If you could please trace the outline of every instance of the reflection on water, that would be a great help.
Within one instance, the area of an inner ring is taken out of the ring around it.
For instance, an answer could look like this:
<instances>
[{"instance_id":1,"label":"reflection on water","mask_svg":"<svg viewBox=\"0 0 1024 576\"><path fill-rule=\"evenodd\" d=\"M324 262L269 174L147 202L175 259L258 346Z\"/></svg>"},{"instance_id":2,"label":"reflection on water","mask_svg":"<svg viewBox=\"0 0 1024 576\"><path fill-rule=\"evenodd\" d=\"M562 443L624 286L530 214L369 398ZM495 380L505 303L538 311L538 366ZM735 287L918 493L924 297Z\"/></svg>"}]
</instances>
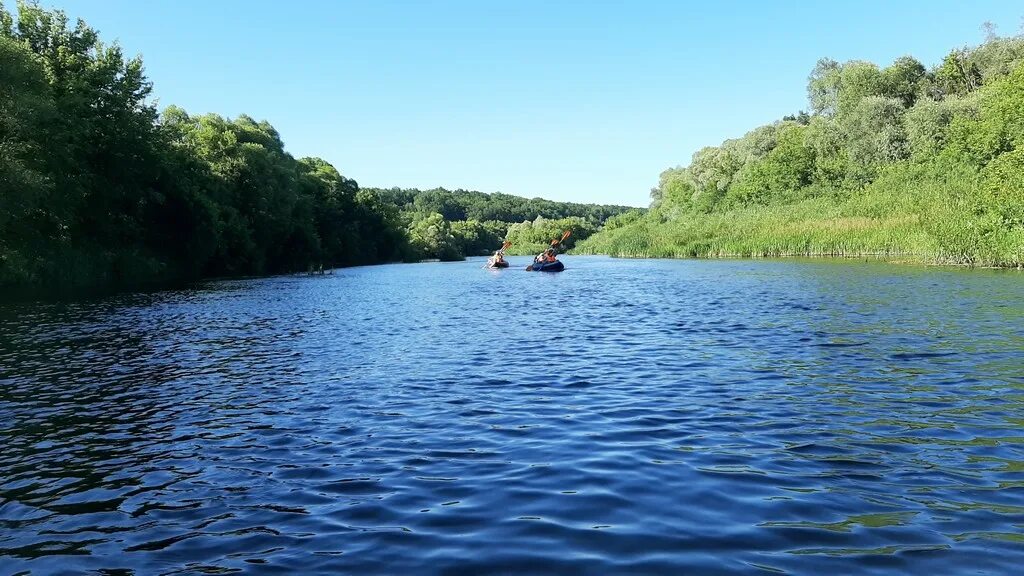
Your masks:
<instances>
[{"instance_id":1,"label":"reflection on water","mask_svg":"<svg viewBox=\"0 0 1024 576\"><path fill-rule=\"evenodd\" d=\"M570 257L566 273L546 275L480 270L480 262L385 266L343 270L328 277L292 277L212 283L201 288L69 304L22 304L0 306L0 565L3 571L129 573L312 572L391 573L611 573L891 571L1008 573L1024 563L1024 281L1020 273L969 272L837 262L633 261Z\"/></svg>"}]
</instances>

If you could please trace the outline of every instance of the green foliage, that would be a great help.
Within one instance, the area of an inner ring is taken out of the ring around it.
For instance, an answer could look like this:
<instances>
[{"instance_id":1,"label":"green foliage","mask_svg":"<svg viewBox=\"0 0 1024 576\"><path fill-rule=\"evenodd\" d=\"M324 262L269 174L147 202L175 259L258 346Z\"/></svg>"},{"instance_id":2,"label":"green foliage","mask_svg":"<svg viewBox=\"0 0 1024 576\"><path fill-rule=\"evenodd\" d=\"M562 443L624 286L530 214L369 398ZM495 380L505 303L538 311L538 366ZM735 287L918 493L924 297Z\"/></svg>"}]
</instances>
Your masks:
<instances>
[{"instance_id":1,"label":"green foliage","mask_svg":"<svg viewBox=\"0 0 1024 576\"><path fill-rule=\"evenodd\" d=\"M413 202L414 211L419 213L430 214L439 213L446 221L466 220L467 216L467 211L466 207L457 201L453 195L443 190L431 190L414 195Z\"/></svg>"},{"instance_id":2,"label":"green foliage","mask_svg":"<svg viewBox=\"0 0 1024 576\"><path fill-rule=\"evenodd\" d=\"M455 260L470 256L487 255L498 249L506 238L514 243L509 253L526 254L537 252L555 236L560 236L565 228L572 228L574 239L587 237L600 227L607 219L634 209L623 206L555 202L538 198L529 199L500 193L490 194L475 191L438 189L426 190L393 188L389 189L369 189L400 212L410 239L410 247L405 256L406 260L434 259ZM534 222L543 223L534 228ZM557 233L552 231L559 226Z\"/></svg>"},{"instance_id":3,"label":"green foliage","mask_svg":"<svg viewBox=\"0 0 1024 576\"><path fill-rule=\"evenodd\" d=\"M976 98L972 96L950 96L938 101L927 98L919 100L904 116L904 120L909 148L912 158L919 160L935 157L947 145L949 128L954 117L960 116L966 118L973 116L976 109Z\"/></svg>"},{"instance_id":4,"label":"green foliage","mask_svg":"<svg viewBox=\"0 0 1024 576\"><path fill-rule=\"evenodd\" d=\"M982 179L981 190L983 195L979 199L979 204L999 218L1002 227L1024 232L1024 171L1024 147L1020 147L1012 151L1002 154L985 166L981 173Z\"/></svg>"},{"instance_id":5,"label":"green foliage","mask_svg":"<svg viewBox=\"0 0 1024 576\"><path fill-rule=\"evenodd\" d=\"M632 209L626 206L558 202L537 198L530 199L501 193L489 194L477 191L436 189L426 190L393 188L389 189L372 189L414 219L438 212L448 221L475 220L481 222L493 221L510 223L533 219L539 216L550 219L580 217L596 224L602 223L608 218Z\"/></svg>"},{"instance_id":6,"label":"green foliage","mask_svg":"<svg viewBox=\"0 0 1024 576\"><path fill-rule=\"evenodd\" d=\"M839 191L846 185L846 177L850 170L850 158L844 146L844 134L838 121L833 118L819 115L812 118L806 131L805 140L807 146L813 150L814 158L812 181L815 185L825 189Z\"/></svg>"},{"instance_id":7,"label":"green foliage","mask_svg":"<svg viewBox=\"0 0 1024 576\"><path fill-rule=\"evenodd\" d=\"M434 213L415 220L409 226L410 249L405 258L411 261L427 259L439 259L444 261L461 260L468 256L477 256L488 255L501 246L507 225L500 222L481 222L474 220L459 220L450 222L444 218L442 214Z\"/></svg>"},{"instance_id":8,"label":"green foliage","mask_svg":"<svg viewBox=\"0 0 1024 576\"><path fill-rule=\"evenodd\" d=\"M914 105L922 91L927 79L926 69L922 63L910 56L904 56L899 58L882 72L881 85L886 96L898 99L903 108L909 108Z\"/></svg>"},{"instance_id":9,"label":"green foliage","mask_svg":"<svg viewBox=\"0 0 1024 576\"><path fill-rule=\"evenodd\" d=\"M661 175L657 194L659 203L663 202L670 206L685 208L696 204L698 197L706 193L712 196L716 196L719 190L717 181L698 189L698 185L692 175L692 170L676 168L664 171Z\"/></svg>"},{"instance_id":10,"label":"green foliage","mask_svg":"<svg viewBox=\"0 0 1024 576\"><path fill-rule=\"evenodd\" d=\"M694 154L688 170L693 189L700 193L723 193L729 188L736 174L743 166L745 156L750 156L751 152L745 152L736 149L732 142L727 142L721 147L705 147ZM669 189L664 192L669 196L676 196L681 190L674 194ZM752 135L748 140L753 140Z\"/></svg>"},{"instance_id":11,"label":"green foliage","mask_svg":"<svg viewBox=\"0 0 1024 576\"><path fill-rule=\"evenodd\" d=\"M741 173L735 185L729 188L726 197L730 204L738 206L757 204L767 204L810 184L814 170L814 151L805 141L806 127L795 124L781 124L775 145L764 157L748 164Z\"/></svg>"},{"instance_id":12,"label":"green foliage","mask_svg":"<svg viewBox=\"0 0 1024 576\"><path fill-rule=\"evenodd\" d=\"M44 137L45 125L53 119L52 98L42 62L23 45L0 35L0 277L28 283L33 279L33 271L41 264L36 260L39 248L61 232L59 224L50 213L49 197L53 188L41 158L46 145ZM0 6L0 18L4 15Z\"/></svg>"},{"instance_id":13,"label":"green foliage","mask_svg":"<svg viewBox=\"0 0 1024 576\"><path fill-rule=\"evenodd\" d=\"M159 115L149 98L151 89L139 58L126 58L118 46L101 44L97 33L81 21L72 24L61 11L47 11L33 3L19 2L16 15L0 10L0 288L50 287L64 291L226 275L277 273L325 267L432 258L451 260L488 253L500 246L512 221L557 219L584 238L608 218L627 211L628 207L564 203L460 190L365 190L321 158L293 159L273 125L244 115L231 119L212 114L194 116L173 105Z\"/></svg>"},{"instance_id":14,"label":"green foliage","mask_svg":"<svg viewBox=\"0 0 1024 576\"><path fill-rule=\"evenodd\" d=\"M829 58L822 58L817 63L808 78L808 85L807 92L811 111L816 115L833 116L837 110L841 84L840 82L841 66L839 62Z\"/></svg>"},{"instance_id":15,"label":"green foliage","mask_svg":"<svg viewBox=\"0 0 1024 576\"><path fill-rule=\"evenodd\" d=\"M954 50L949 53L935 72L935 82L942 95L963 95L978 88L981 84L982 80L981 72L976 63L970 61L966 50Z\"/></svg>"},{"instance_id":16,"label":"green foliage","mask_svg":"<svg viewBox=\"0 0 1024 576\"><path fill-rule=\"evenodd\" d=\"M507 223L495 221L481 222L474 220L456 221L451 223L452 232L458 242L461 254L468 256L478 256L491 254L502 244L508 227Z\"/></svg>"},{"instance_id":17,"label":"green foliage","mask_svg":"<svg viewBox=\"0 0 1024 576\"><path fill-rule=\"evenodd\" d=\"M596 232L597 226L582 218L574 217L555 219L548 219L538 216L535 220L514 224L508 228L507 239L513 244L508 253L515 254L537 254L551 246L551 241L560 238L566 230L572 230L571 236L560 246L560 250L570 250L579 242L587 238Z\"/></svg>"},{"instance_id":18,"label":"green foliage","mask_svg":"<svg viewBox=\"0 0 1024 576\"><path fill-rule=\"evenodd\" d=\"M640 220L644 215L644 211L638 209L634 209L610 218L604 224L603 229L608 230L612 230L626 226Z\"/></svg>"},{"instance_id":19,"label":"green foliage","mask_svg":"<svg viewBox=\"0 0 1024 576\"><path fill-rule=\"evenodd\" d=\"M933 262L1024 267L1024 38L991 38L978 48L954 50L931 72L912 57L901 57L883 70L868 62L820 60L807 80L811 117L792 116L695 153L689 165L663 171L648 214L610 225L580 244L578 251L630 256L706 257L713 256L853 255L904 256Z\"/></svg>"},{"instance_id":20,"label":"green foliage","mask_svg":"<svg viewBox=\"0 0 1024 576\"><path fill-rule=\"evenodd\" d=\"M13 103L4 107L2 125L11 127L15 151L5 169L15 173L3 190L3 203L18 206L7 214L14 221L2 231L0 285L17 283L76 282L79 276L104 281L132 280L143 275L161 275L165 269L156 250L143 246L148 236L142 221L160 197L155 187L161 170L160 141L155 124L156 110L146 101L151 89L138 59L125 59L118 47L100 44L95 32L80 21L72 28L63 12L48 12L35 5L18 2L17 16L2 11L0 32L5 60L13 60L10 69L5 62L3 75L17 74L14 84L3 83Z\"/></svg>"},{"instance_id":21,"label":"green foliage","mask_svg":"<svg viewBox=\"0 0 1024 576\"><path fill-rule=\"evenodd\" d=\"M443 261L460 260L464 258L459 249L458 243L452 232L450 223L439 213L435 213L415 222L409 229L410 242L413 252L413 260L418 260L430 258L435 258Z\"/></svg>"},{"instance_id":22,"label":"green foliage","mask_svg":"<svg viewBox=\"0 0 1024 576\"><path fill-rule=\"evenodd\" d=\"M872 96L884 96L884 79L882 71L874 63L859 61L852 61L842 65L839 71L840 76L837 109L837 115L842 118L851 115L863 99Z\"/></svg>"},{"instance_id":23,"label":"green foliage","mask_svg":"<svg viewBox=\"0 0 1024 576\"><path fill-rule=\"evenodd\" d=\"M980 167L991 161L1001 154L1024 146L1024 66L1020 66L1009 76L994 81L979 92L977 113L956 115L950 127L950 153L966 159Z\"/></svg>"},{"instance_id":24,"label":"green foliage","mask_svg":"<svg viewBox=\"0 0 1024 576\"><path fill-rule=\"evenodd\" d=\"M849 155L849 174L853 181L866 183L874 178L882 166L895 162L908 156L907 139L903 123L904 108L898 98L871 95L863 98L841 119L845 135L845 146Z\"/></svg>"},{"instance_id":25,"label":"green foliage","mask_svg":"<svg viewBox=\"0 0 1024 576\"><path fill-rule=\"evenodd\" d=\"M231 120L214 115L192 116L172 106L159 117L149 98L151 89L139 58L125 58L118 46L101 43L96 32L80 21L72 25L61 11L46 11L33 3L18 2L17 15L0 10L0 287L63 290L158 282L211 275L285 272L313 267L379 262L397 259L408 252L407 239L396 208L371 192L364 192L322 159L296 160L286 152L278 132L269 124L244 116Z\"/></svg>"},{"instance_id":26,"label":"green foliage","mask_svg":"<svg viewBox=\"0 0 1024 576\"><path fill-rule=\"evenodd\" d=\"M963 50L959 51L968 62L971 68L976 71L976 76L981 80L975 84L988 84L993 81L1009 75L1024 64L1024 36L1004 37L992 35L981 45L971 50Z\"/></svg>"}]
</instances>

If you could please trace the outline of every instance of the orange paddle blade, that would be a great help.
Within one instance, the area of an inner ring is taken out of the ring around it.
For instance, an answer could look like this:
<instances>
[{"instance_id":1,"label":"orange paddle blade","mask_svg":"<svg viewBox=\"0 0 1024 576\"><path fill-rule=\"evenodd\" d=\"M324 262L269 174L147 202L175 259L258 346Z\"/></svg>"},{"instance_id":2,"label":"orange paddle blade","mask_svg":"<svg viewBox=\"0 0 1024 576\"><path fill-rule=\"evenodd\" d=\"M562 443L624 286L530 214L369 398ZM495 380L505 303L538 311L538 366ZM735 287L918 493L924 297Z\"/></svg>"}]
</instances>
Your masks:
<instances>
[{"instance_id":1,"label":"orange paddle blade","mask_svg":"<svg viewBox=\"0 0 1024 576\"><path fill-rule=\"evenodd\" d=\"M565 241L570 235L571 234L571 230L566 230L560 239L555 239L551 241L551 245L554 246L560 243Z\"/></svg>"}]
</instances>

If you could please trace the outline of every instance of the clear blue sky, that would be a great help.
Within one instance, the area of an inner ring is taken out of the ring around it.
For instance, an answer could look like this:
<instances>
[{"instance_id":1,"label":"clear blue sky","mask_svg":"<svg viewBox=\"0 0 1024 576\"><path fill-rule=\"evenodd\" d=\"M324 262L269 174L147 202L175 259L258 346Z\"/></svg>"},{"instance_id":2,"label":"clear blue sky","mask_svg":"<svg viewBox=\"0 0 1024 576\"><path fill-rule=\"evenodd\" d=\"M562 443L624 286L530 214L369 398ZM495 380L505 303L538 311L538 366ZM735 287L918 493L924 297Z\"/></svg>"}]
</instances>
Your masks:
<instances>
[{"instance_id":1,"label":"clear blue sky","mask_svg":"<svg viewBox=\"0 0 1024 576\"><path fill-rule=\"evenodd\" d=\"M364 186L465 188L563 200L647 205L649 191L664 168L688 162L692 152L806 107L805 79L818 58L864 59L883 64L909 53L931 66L953 47L982 41L981 23L992 20L1003 35L1018 33L1024 8L1020 1L940 0L837 2L533 1L403 1L109 0L43 0L44 6L60 8L98 28L106 41L118 40L129 54L141 54L161 105L178 104L191 113L246 114L275 124L292 155L320 155Z\"/></svg>"}]
</instances>

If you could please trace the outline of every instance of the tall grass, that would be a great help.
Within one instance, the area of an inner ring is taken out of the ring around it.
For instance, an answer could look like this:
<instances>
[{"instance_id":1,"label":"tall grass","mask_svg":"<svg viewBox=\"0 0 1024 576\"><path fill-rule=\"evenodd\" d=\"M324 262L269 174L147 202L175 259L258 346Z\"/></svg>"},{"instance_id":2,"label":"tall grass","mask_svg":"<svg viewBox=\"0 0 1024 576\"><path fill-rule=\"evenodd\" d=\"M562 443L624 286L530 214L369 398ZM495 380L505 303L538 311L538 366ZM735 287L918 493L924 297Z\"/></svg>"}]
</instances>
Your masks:
<instances>
[{"instance_id":1,"label":"tall grass","mask_svg":"<svg viewBox=\"0 0 1024 576\"><path fill-rule=\"evenodd\" d=\"M819 197L786 204L751 206L709 214L685 213L670 216L654 211L637 221L615 229L603 231L580 243L574 252L588 254L601 253L622 257L686 258L814 256L863 257L868 256L932 263L1024 267L1024 228L1008 226L977 202L978 173L962 165L942 169L910 163L892 167L871 185L844 198Z\"/></svg>"}]
</instances>

